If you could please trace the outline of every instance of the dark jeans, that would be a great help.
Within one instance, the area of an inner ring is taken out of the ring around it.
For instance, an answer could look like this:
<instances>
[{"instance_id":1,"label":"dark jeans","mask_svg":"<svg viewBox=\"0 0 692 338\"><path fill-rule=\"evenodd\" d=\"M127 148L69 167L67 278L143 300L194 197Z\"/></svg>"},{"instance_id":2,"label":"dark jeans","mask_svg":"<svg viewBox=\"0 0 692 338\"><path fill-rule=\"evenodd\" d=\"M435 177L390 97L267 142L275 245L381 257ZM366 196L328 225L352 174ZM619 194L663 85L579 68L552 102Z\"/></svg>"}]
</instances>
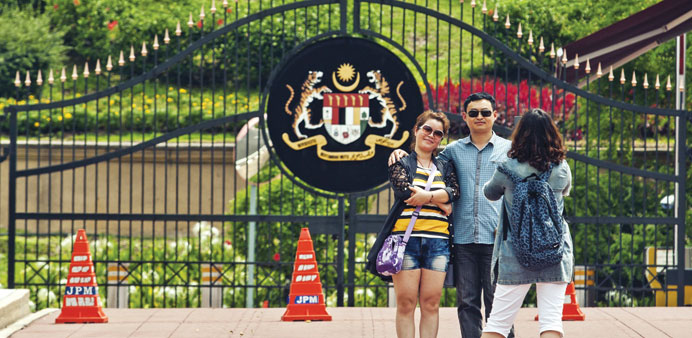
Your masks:
<instances>
[{"instance_id":1,"label":"dark jeans","mask_svg":"<svg viewBox=\"0 0 692 338\"><path fill-rule=\"evenodd\" d=\"M483 298L486 322L491 311L495 287L491 280L491 270L493 244L454 244L453 249L453 258L459 322L461 329L462 338L477 338L482 335L483 319L481 312L481 293ZM514 337L513 330L508 337Z\"/></svg>"}]
</instances>

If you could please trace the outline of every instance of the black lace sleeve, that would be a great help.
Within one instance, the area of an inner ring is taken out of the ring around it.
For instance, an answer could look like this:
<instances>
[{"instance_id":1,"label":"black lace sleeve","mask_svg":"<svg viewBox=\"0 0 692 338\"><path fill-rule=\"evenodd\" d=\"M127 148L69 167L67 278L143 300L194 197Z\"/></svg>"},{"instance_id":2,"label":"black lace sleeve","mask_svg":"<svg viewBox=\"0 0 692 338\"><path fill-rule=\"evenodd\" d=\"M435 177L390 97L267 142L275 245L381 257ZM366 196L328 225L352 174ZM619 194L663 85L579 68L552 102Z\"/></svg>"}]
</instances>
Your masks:
<instances>
[{"instance_id":1,"label":"black lace sleeve","mask_svg":"<svg viewBox=\"0 0 692 338\"><path fill-rule=\"evenodd\" d=\"M457 178L456 171L454 164L451 160L447 164L447 170L445 174L444 180L446 187L445 189L449 195L449 202L453 202L459 199L460 195L460 190Z\"/></svg>"},{"instance_id":2,"label":"black lace sleeve","mask_svg":"<svg viewBox=\"0 0 692 338\"><path fill-rule=\"evenodd\" d=\"M388 167L389 173L389 179L396 198L402 199L406 199L410 196L411 192L409 188L411 180L408 171L401 163L398 162Z\"/></svg>"}]
</instances>

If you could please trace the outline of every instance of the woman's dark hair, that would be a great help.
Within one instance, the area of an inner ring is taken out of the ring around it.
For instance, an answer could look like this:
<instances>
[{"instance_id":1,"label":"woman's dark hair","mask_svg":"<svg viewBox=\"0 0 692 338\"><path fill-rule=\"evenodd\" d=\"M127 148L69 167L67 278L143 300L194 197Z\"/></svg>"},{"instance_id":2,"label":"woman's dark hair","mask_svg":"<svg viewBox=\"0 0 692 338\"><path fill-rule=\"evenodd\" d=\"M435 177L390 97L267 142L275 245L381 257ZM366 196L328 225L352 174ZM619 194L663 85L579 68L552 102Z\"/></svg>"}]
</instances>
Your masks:
<instances>
[{"instance_id":1,"label":"woman's dark hair","mask_svg":"<svg viewBox=\"0 0 692 338\"><path fill-rule=\"evenodd\" d=\"M450 123L445 114L441 112L435 112L430 110L426 110L417 117L416 121L411 133L411 137L410 150L414 152L416 142L415 133L427 120L433 119L438 121L442 124L445 135L447 134L449 129ZM436 151L433 153L436 154Z\"/></svg>"},{"instance_id":2,"label":"woman's dark hair","mask_svg":"<svg viewBox=\"0 0 692 338\"><path fill-rule=\"evenodd\" d=\"M508 153L508 157L517 159L521 163L527 162L533 167L541 171L548 170L550 163L558 164L566 157L566 152L561 135L557 127L549 115L541 109L536 108L524 114L521 118L512 135L512 143L510 151Z\"/></svg>"}]
</instances>

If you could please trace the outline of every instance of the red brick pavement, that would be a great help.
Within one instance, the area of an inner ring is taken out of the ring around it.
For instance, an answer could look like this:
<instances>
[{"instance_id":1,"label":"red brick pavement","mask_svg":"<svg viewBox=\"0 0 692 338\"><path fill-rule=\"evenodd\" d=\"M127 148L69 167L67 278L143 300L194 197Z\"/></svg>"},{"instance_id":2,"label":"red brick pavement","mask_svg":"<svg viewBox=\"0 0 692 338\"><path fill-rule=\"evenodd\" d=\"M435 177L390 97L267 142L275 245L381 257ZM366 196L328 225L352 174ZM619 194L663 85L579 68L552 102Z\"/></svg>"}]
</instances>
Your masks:
<instances>
[{"instance_id":1,"label":"red brick pavement","mask_svg":"<svg viewBox=\"0 0 692 338\"><path fill-rule=\"evenodd\" d=\"M281 338L306 337L366 337L379 338L396 337L394 326L395 308L328 308L328 313L334 317L332 322L280 322L284 309L279 308L265 309L103 309L109 318L108 324L54 324L58 311L51 313L12 335L13 338L36 337L46 338L75 337L152 337L277 337ZM566 337L605 337L609 338L632 337L692 337L692 307L673 308L581 308L586 315L586 322L564 322ZM519 313L515 325L518 337L538 337L538 323L533 320L537 309L523 308ZM455 308L442 308L440 312L440 324L439 337L460 337Z\"/></svg>"}]
</instances>

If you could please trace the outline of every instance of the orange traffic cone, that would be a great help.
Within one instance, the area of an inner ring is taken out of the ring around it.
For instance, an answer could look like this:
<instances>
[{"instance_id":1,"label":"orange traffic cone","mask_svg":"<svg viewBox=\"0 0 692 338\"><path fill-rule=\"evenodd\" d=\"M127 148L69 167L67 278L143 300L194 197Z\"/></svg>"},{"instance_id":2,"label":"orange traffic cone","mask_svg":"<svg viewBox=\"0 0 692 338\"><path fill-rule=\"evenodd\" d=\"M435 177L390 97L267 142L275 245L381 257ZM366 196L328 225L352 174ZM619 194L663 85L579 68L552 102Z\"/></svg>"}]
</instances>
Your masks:
<instances>
[{"instance_id":1,"label":"orange traffic cone","mask_svg":"<svg viewBox=\"0 0 692 338\"><path fill-rule=\"evenodd\" d=\"M55 323L107 323L109 318L103 313L99 298L98 287L96 282L93 264L85 231L79 228L73 248L71 263L69 269L61 313L56 319Z\"/></svg>"},{"instance_id":2,"label":"orange traffic cone","mask_svg":"<svg viewBox=\"0 0 692 338\"><path fill-rule=\"evenodd\" d=\"M580 309L578 304L576 300L576 293L574 283L570 282L565 291L565 295L570 297L565 297L565 302L563 305L563 312L562 321L585 321L585 315ZM537 314L534 320L538 321L539 318Z\"/></svg>"},{"instance_id":3,"label":"orange traffic cone","mask_svg":"<svg viewBox=\"0 0 692 338\"><path fill-rule=\"evenodd\" d=\"M283 321L314 320L318 320L331 321L332 317L327 313L314 251L313 245L308 228L302 228L298 243L291 286L290 285L289 302L285 312L281 319Z\"/></svg>"}]
</instances>

